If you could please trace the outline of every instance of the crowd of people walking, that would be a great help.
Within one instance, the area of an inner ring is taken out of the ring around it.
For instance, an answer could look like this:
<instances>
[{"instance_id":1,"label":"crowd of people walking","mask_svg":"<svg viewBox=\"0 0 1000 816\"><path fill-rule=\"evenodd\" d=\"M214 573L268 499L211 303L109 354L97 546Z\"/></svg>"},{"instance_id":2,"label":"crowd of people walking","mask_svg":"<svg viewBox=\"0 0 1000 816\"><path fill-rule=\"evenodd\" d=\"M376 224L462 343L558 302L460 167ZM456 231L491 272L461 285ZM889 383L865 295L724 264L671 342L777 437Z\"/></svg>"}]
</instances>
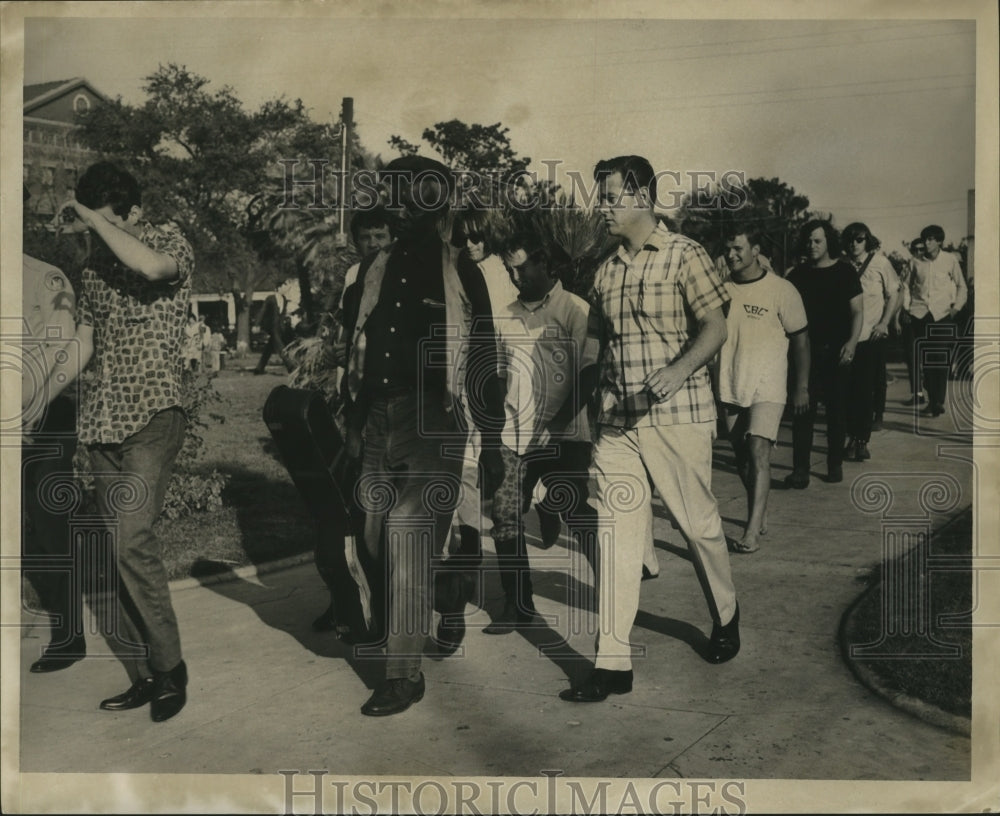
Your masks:
<instances>
[{"instance_id":1,"label":"crowd of people walking","mask_svg":"<svg viewBox=\"0 0 1000 816\"><path fill-rule=\"evenodd\" d=\"M933 419L946 411L948 339L943 331L966 305L967 287L957 256L944 250L941 227L928 226L902 280L863 222L837 231L830 221L810 221L801 228L801 260L783 277L772 269L753 223L730 225L718 263L698 241L670 229L657 213L656 172L645 158L627 154L596 163L597 211L617 246L598 262L589 292L572 292L564 285L572 259L537 230L481 209L451 210L453 175L443 164L416 155L393 160L382 172L390 198L383 207L357 214L351 228L361 261L349 270L334 313L333 364L341 370L345 448L360 475L354 493L365 518L358 535L382 623L378 645L385 675L360 711L379 717L405 711L426 693L421 659L429 637L446 656L463 644L467 604L483 597L485 530L490 529L504 602L483 632L497 637L544 624L535 605L524 518L535 502L546 545L560 537L562 524L589 564L597 591L595 664L559 696L570 703L598 702L633 688L631 630L639 608L641 581L658 570L652 551L654 495L665 506L687 545L712 626L702 657L712 665L732 660L740 650L740 608L729 555L756 553L766 530L772 459L783 419L792 422L790 489L810 487L815 422L822 404L826 430L826 482L843 481L843 462L869 460L872 431L885 411L887 343L894 333L903 339L914 409ZM69 545L68 519L38 500L38 486L53 469L65 475L77 443L86 447L92 462L100 514L115 526L120 626L114 637L132 685L99 705L116 712L150 705L154 722L174 717L186 703L187 670L153 524L186 429L179 382L199 333L188 315L195 259L189 243L172 223L154 227L143 218L139 186L129 173L107 161L88 168L57 218L60 228L91 233L93 246L79 293L54 269L25 256L25 315L42 316L29 326L43 375L23 384L25 553L43 556ZM51 642L30 670L41 674L66 668L86 655L78 584L40 570L32 575L46 609L56 615ZM713 440L725 433L748 498L743 537L727 541L712 488ZM95 376L77 407L62 394L90 363ZM276 338L295 298L287 292L268 318ZM314 626L340 632L333 602ZM137 501L122 500L121 483L131 484ZM37 442L59 440L57 457ZM344 547L343 534L323 545Z\"/></svg>"}]
</instances>

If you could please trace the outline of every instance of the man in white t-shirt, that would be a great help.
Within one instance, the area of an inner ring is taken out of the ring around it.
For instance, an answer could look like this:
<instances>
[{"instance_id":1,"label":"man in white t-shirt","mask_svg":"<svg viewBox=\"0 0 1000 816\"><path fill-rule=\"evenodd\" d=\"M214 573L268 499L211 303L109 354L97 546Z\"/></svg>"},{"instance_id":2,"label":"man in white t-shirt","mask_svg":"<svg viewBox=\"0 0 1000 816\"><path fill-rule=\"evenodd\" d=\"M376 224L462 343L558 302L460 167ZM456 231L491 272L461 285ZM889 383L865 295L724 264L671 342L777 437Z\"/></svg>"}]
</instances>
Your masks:
<instances>
[{"instance_id":1,"label":"man in white t-shirt","mask_svg":"<svg viewBox=\"0 0 1000 816\"><path fill-rule=\"evenodd\" d=\"M726 424L735 454L738 472L748 494L748 522L743 538L730 546L737 553L751 553L759 549L759 535L766 533L766 508L770 484L770 454L776 440L786 400L789 342L793 350L795 380L792 402L797 413L808 411L809 346L806 314L801 297L793 285L761 267L759 259L760 239L746 230L737 228L728 237L726 244L726 261L731 274L726 286L732 299L727 317L728 338L719 352L718 397L724 408Z\"/></svg>"}]
</instances>

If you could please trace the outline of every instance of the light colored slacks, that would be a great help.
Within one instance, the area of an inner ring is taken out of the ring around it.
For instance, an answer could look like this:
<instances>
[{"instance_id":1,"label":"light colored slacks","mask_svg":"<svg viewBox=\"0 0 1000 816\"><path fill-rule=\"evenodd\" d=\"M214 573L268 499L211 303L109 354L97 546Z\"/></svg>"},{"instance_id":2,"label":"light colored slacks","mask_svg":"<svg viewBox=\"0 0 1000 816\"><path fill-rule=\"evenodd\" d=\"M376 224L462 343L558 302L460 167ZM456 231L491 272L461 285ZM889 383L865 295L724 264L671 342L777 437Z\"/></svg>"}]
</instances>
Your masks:
<instances>
[{"instance_id":1,"label":"light colored slacks","mask_svg":"<svg viewBox=\"0 0 1000 816\"><path fill-rule=\"evenodd\" d=\"M598 579L599 617L596 668L622 671L631 669L630 633L638 609L643 558L653 534L651 496L644 470L648 472L657 491L683 534L714 621L725 625L734 617L736 601L727 547L715 497L711 490L712 444L715 422L623 429L602 425L595 448L593 468L596 481L600 548L600 575Z\"/></svg>"}]
</instances>

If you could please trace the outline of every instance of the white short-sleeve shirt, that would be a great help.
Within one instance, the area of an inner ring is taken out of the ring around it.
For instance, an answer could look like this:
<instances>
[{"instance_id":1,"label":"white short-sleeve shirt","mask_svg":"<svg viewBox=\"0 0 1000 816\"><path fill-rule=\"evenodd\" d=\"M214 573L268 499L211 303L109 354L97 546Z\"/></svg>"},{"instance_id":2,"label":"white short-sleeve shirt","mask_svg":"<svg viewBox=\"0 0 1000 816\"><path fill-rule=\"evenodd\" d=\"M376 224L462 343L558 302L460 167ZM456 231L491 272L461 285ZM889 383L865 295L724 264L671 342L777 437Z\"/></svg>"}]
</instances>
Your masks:
<instances>
[{"instance_id":1,"label":"white short-sleeve shirt","mask_svg":"<svg viewBox=\"0 0 1000 816\"><path fill-rule=\"evenodd\" d=\"M718 378L720 400L724 403L747 407L759 402L785 403L787 390L787 354L790 336L805 330L808 322L801 298L794 285L772 273L766 273L761 277L749 283L739 283L731 279L725 284L732 299L727 317L728 337L720 352Z\"/></svg>"}]
</instances>

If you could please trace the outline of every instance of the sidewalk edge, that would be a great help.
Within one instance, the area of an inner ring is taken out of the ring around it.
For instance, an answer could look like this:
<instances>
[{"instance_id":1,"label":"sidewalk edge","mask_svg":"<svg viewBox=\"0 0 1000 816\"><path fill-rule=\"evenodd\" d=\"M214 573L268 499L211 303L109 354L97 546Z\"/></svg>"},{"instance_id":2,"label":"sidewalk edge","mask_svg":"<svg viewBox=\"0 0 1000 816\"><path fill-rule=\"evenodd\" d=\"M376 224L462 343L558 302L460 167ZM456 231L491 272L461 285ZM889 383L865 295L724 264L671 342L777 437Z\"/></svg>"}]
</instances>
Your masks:
<instances>
[{"instance_id":1,"label":"sidewalk edge","mask_svg":"<svg viewBox=\"0 0 1000 816\"><path fill-rule=\"evenodd\" d=\"M860 662L850 657L847 633L852 628L857 610L870 594L880 589L882 584L881 580L862 591L843 614L838 631L838 637L842 658L852 672L863 685L891 705L930 724L964 737L971 738L971 718L953 714L923 700L891 689L883 683L876 673ZM947 528L970 508L965 507L934 532L935 536Z\"/></svg>"}]
</instances>

